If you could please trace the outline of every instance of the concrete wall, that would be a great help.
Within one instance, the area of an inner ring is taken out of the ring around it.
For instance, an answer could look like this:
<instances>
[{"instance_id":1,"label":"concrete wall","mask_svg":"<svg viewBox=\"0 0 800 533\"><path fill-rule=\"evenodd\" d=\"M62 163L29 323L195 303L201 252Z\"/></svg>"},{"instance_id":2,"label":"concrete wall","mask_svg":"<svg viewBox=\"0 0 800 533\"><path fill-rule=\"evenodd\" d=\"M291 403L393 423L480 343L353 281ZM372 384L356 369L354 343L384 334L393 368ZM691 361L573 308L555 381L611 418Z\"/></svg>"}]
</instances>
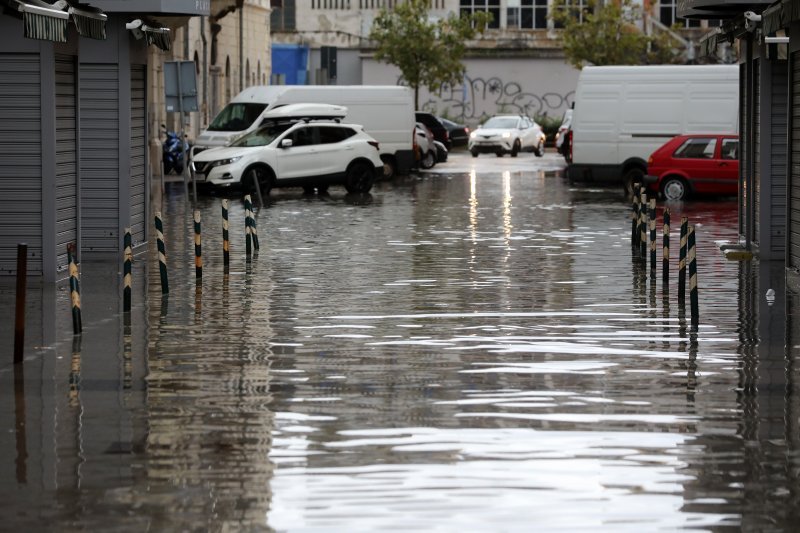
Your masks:
<instances>
[{"instance_id":1,"label":"concrete wall","mask_svg":"<svg viewBox=\"0 0 800 533\"><path fill-rule=\"evenodd\" d=\"M426 89L421 89L419 104L421 108L473 126L491 115L502 112L527 114L532 117L544 114L551 117L560 117L573 101L579 71L566 63L563 59L495 58L474 58L465 60L467 84L444 88L441 94L434 94ZM363 61L363 84L395 84L402 83L400 71L395 67L366 57Z\"/></svg>"}]
</instances>

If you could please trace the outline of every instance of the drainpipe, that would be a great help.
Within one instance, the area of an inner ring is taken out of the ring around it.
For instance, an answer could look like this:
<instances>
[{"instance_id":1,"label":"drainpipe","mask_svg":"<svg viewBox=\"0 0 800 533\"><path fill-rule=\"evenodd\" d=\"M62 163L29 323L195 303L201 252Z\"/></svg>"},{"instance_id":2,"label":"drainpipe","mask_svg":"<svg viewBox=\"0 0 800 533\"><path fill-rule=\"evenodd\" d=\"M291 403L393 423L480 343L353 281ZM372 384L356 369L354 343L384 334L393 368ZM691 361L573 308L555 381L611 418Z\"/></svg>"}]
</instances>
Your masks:
<instances>
[{"instance_id":1,"label":"drainpipe","mask_svg":"<svg viewBox=\"0 0 800 533\"><path fill-rule=\"evenodd\" d=\"M745 237L745 249L749 251L751 248L751 235L754 224L754 197L754 181L753 177L754 171L754 142L755 138L753 129L754 123L754 86L753 63L753 49L754 37L752 33L748 33L746 41L747 48L746 53L746 76L747 98L747 116L744 118L747 122L747 173L746 177L747 199L747 204L744 208L745 224L744 223Z\"/></svg>"},{"instance_id":2,"label":"drainpipe","mask_svg":"<svg viewBox=\"0 0 800 533\"><path fill-rule=\"evenodd\" d=\"M239 8L239 91L241 92L244 88L244 53L243 46L244 42L243 35L243 22L244 18L243 14L244 8L243 6Z\"/></svg>"},{"instance_id":3,"label":"drainpipe","mask_svg":"<svg viewBox=\"0 0 800 533\"><path fill-rule=\"evenodd\" d=\"M205 33L206 23L206 18L201 15L200 22L201 29L200 33L202 42L202 89L203 101L202 105L203 113L203 127L208 123L208 58L207 41Z\"/></svg>"}]
</instances>

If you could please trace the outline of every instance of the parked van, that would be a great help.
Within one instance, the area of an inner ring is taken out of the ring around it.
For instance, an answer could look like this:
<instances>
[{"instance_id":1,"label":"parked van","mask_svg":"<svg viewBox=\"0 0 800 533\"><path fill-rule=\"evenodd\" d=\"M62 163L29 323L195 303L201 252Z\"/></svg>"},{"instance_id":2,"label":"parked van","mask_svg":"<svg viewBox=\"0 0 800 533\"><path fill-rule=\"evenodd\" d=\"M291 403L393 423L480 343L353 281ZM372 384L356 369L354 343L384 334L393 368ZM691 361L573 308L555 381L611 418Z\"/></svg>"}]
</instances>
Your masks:
<instances>
[{"instance_id":1,"label":"parked van","mask_svg":"<svg viewBox=\"0 0 800 533\"><path fill-rule=\"evenodd\" d=\"M280 106L297 103L321 103L345 106L348 110L345 122L363 125L365 132L379 142L381 159L384 163L384 177L392 177L395 173L406 174L414 164L413 139L415 120L412 94L410 88L397 86L252 86L239 93L213 120L197 139L192 153L195 154L207 148L226 145L242 134L255 130L264 119L264 114Z\"/></svg>"},{"instance_id":2,"label":"parked van","mask_svg":"<svg viewBox=\"0 0 800 533\"><path fill-rule=\"evenodd\" d=\"M571 162L566 172L572 182L619 183L630 192L633 183L641 182L646 172L648 157L669 139L680 134L705 133L738 133L739 66L735 65L662 65L658 66L624 66L586 67L581 70L576 90L572 126Z\"/></svg>"}]
</instances>

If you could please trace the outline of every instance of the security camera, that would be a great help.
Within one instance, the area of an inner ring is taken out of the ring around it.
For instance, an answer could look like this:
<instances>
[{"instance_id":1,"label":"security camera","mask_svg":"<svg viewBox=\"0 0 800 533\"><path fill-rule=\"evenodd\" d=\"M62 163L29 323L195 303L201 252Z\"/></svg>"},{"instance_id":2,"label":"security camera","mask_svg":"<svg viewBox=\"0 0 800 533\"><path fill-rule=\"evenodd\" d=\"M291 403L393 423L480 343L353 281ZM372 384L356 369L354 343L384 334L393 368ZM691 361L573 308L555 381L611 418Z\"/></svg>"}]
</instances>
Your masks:
<instances>
[{"instance_id":1,"label":"security camera","mask_svg":"<svg viewBox=\"0 0 800 533\"><path fill-rule=\"evenodd\" d=\"M748 21L755 22L759 22L762 20L762 16L752 11L745 11L744 16Z\"/></svg>"}]
</instances>

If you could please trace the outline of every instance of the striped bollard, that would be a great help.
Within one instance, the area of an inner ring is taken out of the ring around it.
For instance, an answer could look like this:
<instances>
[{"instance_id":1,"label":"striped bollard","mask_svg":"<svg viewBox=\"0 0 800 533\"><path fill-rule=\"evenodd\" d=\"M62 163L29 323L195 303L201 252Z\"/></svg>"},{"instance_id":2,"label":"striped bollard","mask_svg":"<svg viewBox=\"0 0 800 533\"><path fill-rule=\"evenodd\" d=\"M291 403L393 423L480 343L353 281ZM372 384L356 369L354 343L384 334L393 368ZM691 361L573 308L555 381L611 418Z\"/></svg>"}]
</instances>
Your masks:
<instances>
[{"instance_id":1,"label":"striped bollard","mask_svg":"<svg viewBox=\"0 0 800 533\"><path fill-rule=\"evenodd\" d=\"M131 312L131 303L132 291L131 287L132 283L132 241L130 228L125 228L124 243L123 292L123 308L124 312Z\"/></svg>"},{"instance_id":2,"label":"striped bollard","mask_svg":"<svg viewBox=\"0 0 800 533\"><path fill-rule=\"evenodd\" d=\"M631 246L635 248L638 246L638 242L637 221L639 209L638 202L639 202L640 186L639 184L634 184L634 192L632 200L631 227Z\"/></svg>"},{"instance_id":3,"label":"striped bollard","mask_svg":"<svg viewBox=\"0 0 800 533\"><path fill-rule=\"evenodd\" d=\"M157 246L162 294L169 294L169 289L166 259L166 252L163 231L163 223L160 212L155 212L155 224L157 240Z\"/></svg>"},{"instance_id":4,"label":"striped bollard","mask_svg":"<svg viewBox=\"0 0 800 533\"><path fill-rule=\"evenodd\" d=\"M230 256L229 255L229 232L228 209L228 201L225 199L222 200L223 238L223 264L225 268L229 267Z\"/></svg>"},{"instance_id":5,"label":"striped bollard","mask_svg":"<svg viewBox=\"0 0 800 533\"><path fill-rule=\"evenodd\" d=\"M246 241L246 258L249 262L252 254L252 233L249 214L250 196L246 195L244 199L245 205L245 219Z\"/></svg>"},{"instance_id":6,"label":"striped bollard","mask_svg":"<svg viewBox=\"0 0 800 533\"><path fill-rule=\"evenodd\" d=\"M662 260L662 282L664 292L668 291L669 271L669 260L670 252L669 254L670 238L670 209L665 207L663 215L663 237Z\"/></svg>"},{"instance_id":7,"label":"striped bollard","mask_svg":"<svg viewBox=\"0 0 800 533\"><path fill-rule=\"evenodd\" d=\"M257 231L257 224L251 204L250 216L251 226L251 230L253 241L254 251L258 252L260 248L259 241Z\"/></svg>"},{"instance_id":8,"label":"striped bollard","mask_svg":"<svg viewBox=\"0 0 800 533\"><path fill-rule=\"evenodd\" d=\"M699 318L699 303L698 296L697 275L696 256L695 233L694 224L688 227L688 255L687 255L689 266L689 283L690 297L691 319L692 323L696 325Z\"/></svg>"},{"instance_id":9,"label":"striped bollard","mask_svg":"<svg viewBox=\"0 0 800 533\"><path fill-rule=\"evenodd\" d=\"M203 262L202 261L201 238L201 215L199 210L194 210L194 242L195 256L196 278L199 281L202 277Z\"/></svg>"},{"instance_id":10,"label":"striped bollard","mask_svg":"<svg viewBox=\"0 0 800 533\"><path fill-rule=\"evenodd\" d=\"M678 298L681 303L685 300L686 270L687 245L688 223L688 217L681 217L680 234L679 268L678 275Z\"/></svg>"},{"instance_id":11,"label":"striped bollard","mask_svg":"<svg viewBox=\"0 0 800 533\"><path fill-rule=\"evenodd\" d=\"M245 207L246 223L249 228L252 244L252 248L255 252L259 250L259 243L257 233L256 221L254 215L252 201L250 195L245 195Z\"/></svg>"},{"instance_id":12,"label":"striped bollard","mask_svg":"<svg viewBox=\"0 0 800 533\"><path fill-rule=\"evenodd\" d=\"M73 243L68 243L67 248L70 282L69 280L71 301L73 329L74 334L80 334L82 331L81 308L80 299L79 274L75 260L76 258L76 245Z\"/></svg>"},{"instance_id":13,"label":"striped bollard","mask_svg":"<svg viewBox=\"0 0 800 533\"><path fill-rule=\"evenodd\" d=\"M646 231L647 227L647 205L648 205L646 192L642 191L640 197L639 233L640 237L640 255L642 259L646 260L647 246L647 235Z\"/></svg>"},{"instance_id":14,"label":"striped bollard","mask_svg":"<svg viewBox=\"0 0 800 533\"><path fill-rule=\"evenodd\" d=\"M649 217L650 241L649 243L650 253L651 277L654 277L656 272L656 199L650 199L649 204Z\"/></svg>"}]
</instances>

